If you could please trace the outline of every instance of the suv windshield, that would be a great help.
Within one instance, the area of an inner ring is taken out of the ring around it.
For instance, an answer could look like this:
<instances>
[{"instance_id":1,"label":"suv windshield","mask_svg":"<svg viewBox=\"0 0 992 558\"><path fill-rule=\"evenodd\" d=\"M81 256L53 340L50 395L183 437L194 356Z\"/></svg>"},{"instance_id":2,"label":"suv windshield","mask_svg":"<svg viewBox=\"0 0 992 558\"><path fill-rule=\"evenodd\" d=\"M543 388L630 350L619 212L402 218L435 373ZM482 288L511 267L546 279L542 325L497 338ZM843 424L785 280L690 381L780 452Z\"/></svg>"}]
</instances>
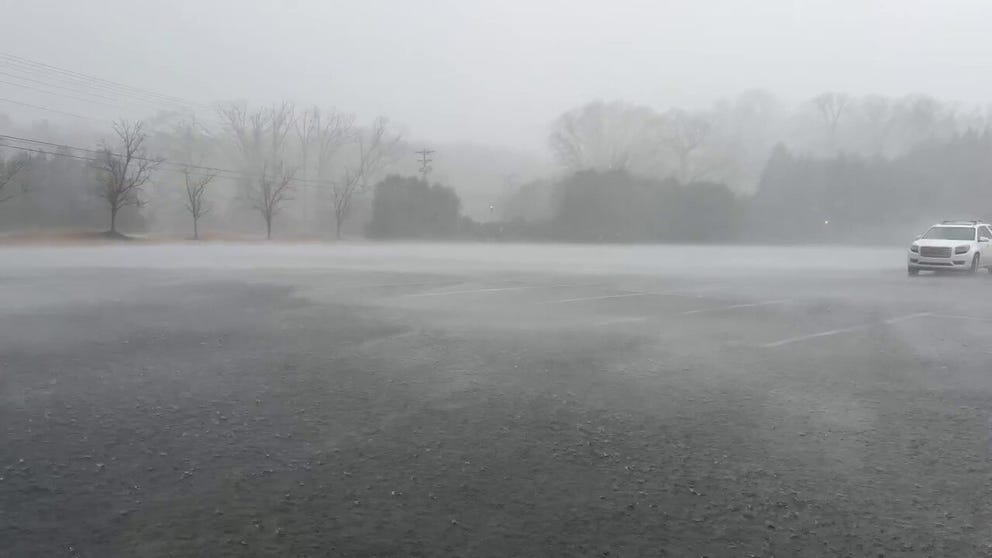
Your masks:
<instances>
[{"instance_id":1,"label":"suv windshield","mask_svg":"<svg viewBox=\"0 0 992 558\"><path fill-rule=\"evenodd\" d=\"M954 240L971 241L975 240L975 229L972 227L953 227L940 226L933 227L921 238L928 239Z\"/></svg>"}]
</instances>

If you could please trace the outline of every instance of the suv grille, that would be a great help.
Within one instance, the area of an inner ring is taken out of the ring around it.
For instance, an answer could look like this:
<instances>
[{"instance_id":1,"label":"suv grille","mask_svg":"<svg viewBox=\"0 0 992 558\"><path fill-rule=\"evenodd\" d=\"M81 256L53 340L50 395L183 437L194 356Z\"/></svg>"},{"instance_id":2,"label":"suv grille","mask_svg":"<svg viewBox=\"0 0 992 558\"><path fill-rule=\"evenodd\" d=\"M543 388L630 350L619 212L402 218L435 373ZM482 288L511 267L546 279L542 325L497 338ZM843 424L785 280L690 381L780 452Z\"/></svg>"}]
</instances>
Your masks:
<instances>
[{"instance_id":1,"label":"suv grille","mask_svg":"<svg viewBox=\"0 0 992 558\"><path fill-rule=\"evenodd\" d=\"M927 257L948 258L952 256L952 251L951 247L938 247L922 246L920 249L920 257Z\"/></svg>"}]
</instances>

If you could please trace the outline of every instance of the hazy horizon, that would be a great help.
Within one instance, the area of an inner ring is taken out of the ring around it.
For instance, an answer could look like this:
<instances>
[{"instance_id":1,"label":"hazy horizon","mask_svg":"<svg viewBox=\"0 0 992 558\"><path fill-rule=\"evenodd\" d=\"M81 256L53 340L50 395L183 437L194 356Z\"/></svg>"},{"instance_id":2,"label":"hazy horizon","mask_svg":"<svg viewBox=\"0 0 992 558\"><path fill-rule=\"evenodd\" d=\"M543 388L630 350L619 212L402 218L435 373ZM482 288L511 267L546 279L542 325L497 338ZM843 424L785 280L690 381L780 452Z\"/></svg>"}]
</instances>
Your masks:
<instances>
[{"instance_id":1,"label":"hazy horizon","mask_svg":"<svg viewBox=\"0 0 992 558\"><path fill-rule=\"evenodd\" d=\"M992 402L992 220L992 114L991 3L857 0L540 0L401 2L397 0L23 0L6 3L0 55L0 556L259 556L989 556Z\"/></svg>"},{"instance_id":2,"label":"hazy horizon","mask_svg":"<svg viewBox=\"0 0 992 558\"><path fill-rule=\"evenodd\" d=\"M507 2L488 6L455 2L413 5L401 2L341 3L308 0L246 3L227 0L208 3L104 0L102 10L89 5L43 0L8 5L7 20L19 22L6 31L0 51L205 104L221 99L242 99L255 104L289 99L303 105L335 106L366 119L384 113L413 137L439 143L468 141L547 155L547 130L556 115L594 99L618 99L662 109L672 106L702 108L750 89L765 89L791 104L828 90L897 96L918 92L982 107L992 98L992 77L978 70L989 65L984 27L992 8L981 2L821 2L790 0L745 5L726 1L656 3L630 0L611 3L607 11L594 2ZM0 96L108 121L126 110L152 112L153 106L121 107L44 94L0 82ZM0 111L19 118L61 120L58 115L2 102Z\"/></svg>"}]
</instances>

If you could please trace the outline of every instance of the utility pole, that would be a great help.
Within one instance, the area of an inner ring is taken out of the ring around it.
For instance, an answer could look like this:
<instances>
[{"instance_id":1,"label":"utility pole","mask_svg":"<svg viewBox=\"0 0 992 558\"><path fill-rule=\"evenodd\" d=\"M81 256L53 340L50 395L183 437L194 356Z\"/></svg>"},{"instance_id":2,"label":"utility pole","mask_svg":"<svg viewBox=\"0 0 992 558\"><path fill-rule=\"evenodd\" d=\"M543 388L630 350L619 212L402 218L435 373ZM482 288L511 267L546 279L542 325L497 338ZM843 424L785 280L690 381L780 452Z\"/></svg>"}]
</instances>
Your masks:
<instances>
[{"instance_id":1,"label":"utility pole","mask_svg":"<svg viewBox=\"0 0 992 558\"><path fill-rule=\"evenodd\" d=\"M305 110L296 123L296 130L299 137L301 148L302 200L302 227L304 234L309 233L310 210L309 203L308 159L310 150L310 146L319 127L319 114L316 108Z\"/></svg>"},{"instance_id":2,"label":"utility pole","mask_svg":"<svg viewBox=\"0 0 992 558\"><path fill-rule=\"evenodd\" d=\"M432 169L431 163L434 161L430 156L436 152L425 148L414 153L419 156L421 180L427 183L427 178Z\"/></svg>"}]
</instances>

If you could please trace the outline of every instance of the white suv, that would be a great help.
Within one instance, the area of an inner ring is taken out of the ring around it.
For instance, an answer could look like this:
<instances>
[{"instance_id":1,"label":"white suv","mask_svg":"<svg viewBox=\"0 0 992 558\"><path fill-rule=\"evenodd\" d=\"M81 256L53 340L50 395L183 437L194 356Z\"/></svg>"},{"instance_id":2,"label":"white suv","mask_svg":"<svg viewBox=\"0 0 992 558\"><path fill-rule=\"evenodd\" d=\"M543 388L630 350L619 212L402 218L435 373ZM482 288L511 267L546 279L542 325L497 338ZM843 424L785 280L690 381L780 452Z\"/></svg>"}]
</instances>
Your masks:
<instances>
[{"instance_id":1,"label":"white suv","mask_svg":"<svg viewBox=\"0 0 992 558\"><path fill-rule=\"evenodd\" d=\"M992 273L992 227L983 221L945 221L931 227L927 232L917 238L911 246L908 256L908 275L915 276L922 270L956 270L974 273L980 268L987 268Z\"/></svg>"}]
</instances>

